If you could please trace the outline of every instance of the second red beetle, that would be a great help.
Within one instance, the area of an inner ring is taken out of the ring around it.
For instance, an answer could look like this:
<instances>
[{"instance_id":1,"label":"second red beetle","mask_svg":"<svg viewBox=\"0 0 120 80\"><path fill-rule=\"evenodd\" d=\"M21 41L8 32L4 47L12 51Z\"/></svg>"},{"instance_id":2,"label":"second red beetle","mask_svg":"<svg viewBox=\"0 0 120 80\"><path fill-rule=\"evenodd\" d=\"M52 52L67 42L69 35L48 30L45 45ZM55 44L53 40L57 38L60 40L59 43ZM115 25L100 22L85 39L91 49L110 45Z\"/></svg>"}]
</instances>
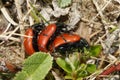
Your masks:
<instances>
[{"instance_id":1,"label":"second red beetle","mask_svg":"<svg viewBox=\"0 0 120 80\"><path fill-rule=\"evenodd\" d=\"M89 46L87 41L79 36L79 35L76 34L64 33L56 37L54 41L52 43L49 48L51 52L55 52L54 51L65 53L66 52L72 52L76 49L78 49L78 51L82 50L84 47L88 48Z\"/></svg>"}]
</instances>

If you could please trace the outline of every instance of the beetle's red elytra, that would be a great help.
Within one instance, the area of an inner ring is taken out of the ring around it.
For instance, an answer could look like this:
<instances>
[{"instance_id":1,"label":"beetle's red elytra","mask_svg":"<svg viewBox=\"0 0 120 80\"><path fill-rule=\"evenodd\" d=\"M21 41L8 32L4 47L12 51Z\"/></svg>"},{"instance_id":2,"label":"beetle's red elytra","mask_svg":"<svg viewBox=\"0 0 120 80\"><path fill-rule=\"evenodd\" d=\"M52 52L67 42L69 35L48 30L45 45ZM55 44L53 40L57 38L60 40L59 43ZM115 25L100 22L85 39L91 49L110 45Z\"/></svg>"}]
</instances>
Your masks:
<instances>
[{"instance_id":1,"label":"beetle's red elytra","mask_svg":"<svg viewBox=\"0 0 120 80\"><path fill-rule=\"evenodd\" d=\"M67 43L72 43L76 42L80 40L80 36L76 34L72 34L64 33L56 37L52 44L50 46L50 50L52 53L54 49L59 46Z\"/></svg>"},{"instance_id":2,"label":"beetle's red elytra","mask_svg":"<svg viewBox=\"0 0 120 80\"><path fill-rule=\"evenodd\" d=\"M47 26L38 36L38 46L39 50L44 52L48 52L47 47L46 49L47 45L47 44L50 38L54 33L55 32L57 27L56 26L55 24L51 24Z\"/></svg>"},{"instance_id":3,"label":"beetle's red elytra","mask_svg":"<svg viewBox=\"0 0 120 80\"><path fill-rule=\"evenodd\" d=\"M33 39L33 34L34 36L32 28L30 28L26 30L25 35L30 36L32 37L24 37L24 45L25 51L28 55L32 55L35 51L33 47L32 41Z\"/></svg>"}]
</instances>

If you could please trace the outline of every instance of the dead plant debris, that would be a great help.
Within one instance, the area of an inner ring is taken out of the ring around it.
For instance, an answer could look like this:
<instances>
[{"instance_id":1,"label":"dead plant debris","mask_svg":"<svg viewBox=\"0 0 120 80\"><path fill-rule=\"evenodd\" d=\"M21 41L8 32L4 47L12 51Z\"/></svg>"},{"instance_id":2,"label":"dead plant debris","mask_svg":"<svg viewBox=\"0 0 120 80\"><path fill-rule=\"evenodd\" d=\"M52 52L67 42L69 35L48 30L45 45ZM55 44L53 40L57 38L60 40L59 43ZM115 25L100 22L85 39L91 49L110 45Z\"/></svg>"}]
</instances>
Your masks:
<instances>
[{"instance_id":1,"label":"dead plant debris","mask_svg":"<svg viewBox=\"0 0 120 80\"><path fill-rule=\"evenodd\" d=\"M4 71L8 68L5 67L5 62L8 61L12 66L14 65L20 68L22 67L22 64L25 58L25 53L23 45L23 40L24 34L26 29L32 25L38 22L44 22L46 25L46 22L42 20L39 16L35 14L35 12L33 8L30 3L38 10L38 14L39 13L50 23L54 23L58 21L64 21L64 23L68 25L68 29L70 30L75 29L75 31L74 32L85 38L89 43L91 45L96 44L94 45L99 44L101 45L103 49L100 56L99 55L100 64L98 68L103 69L102 65L106 66L105 69L110 65L115 64L115 63L120 61L119 59L120 55L120 1L118 0L73 0L71 4L68 6L64 8L60 8L57 2L57 0L51 0L47 2L49 0L1 0L0 3L0 54L0 71ZM115 75L105 76L101 79L99 80L106 80L110 79L111 80L116 80L120 79L119 75L117 72ZM99 75L95 73L86 78L88 80L92 80L99 79L97 76ZM53 71L52 72L53 74L58 76L58 74ZM107 64L105 65L104 60Z\"/></svg>"}]
</instances>

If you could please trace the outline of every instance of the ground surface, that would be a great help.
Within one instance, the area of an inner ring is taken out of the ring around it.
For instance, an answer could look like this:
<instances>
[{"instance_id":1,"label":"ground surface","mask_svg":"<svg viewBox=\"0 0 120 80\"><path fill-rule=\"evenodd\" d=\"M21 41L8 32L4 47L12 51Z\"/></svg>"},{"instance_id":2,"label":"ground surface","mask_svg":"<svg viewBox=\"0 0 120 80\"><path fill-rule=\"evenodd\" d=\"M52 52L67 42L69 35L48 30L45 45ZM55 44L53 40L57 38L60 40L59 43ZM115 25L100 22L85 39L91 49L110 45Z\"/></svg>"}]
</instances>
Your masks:
<instances>
[{"instance_id":1,"label":"ground surface","mask_svg":"<svg viewBox=\"0 0 120 80\"><path fill-rule=\"evenodd\" d=\"M41 0L9 0L12 2L8 3L3 3L1 0L0 5L1 10L0 15L0 71L4 71L4 69L6 69L5 63L12 64L18 67L21 67L23 62L25 58L25 53L23 43L23 39L25 31L27 28L37 22L41 22L41 18L39 16L37 19L35 14L34 16L34 10L31 14L32 8L28 2L32 2L35 7L44 17L47 20L51 23L56 22L60 19L65 23L69 25L69 29L71 29L76 28L75 33L79 34L79 35L87 40L91 45L96 44L100 44L103 48L99 59L106 60L108 60L110 65L114 63L119 62L120 52L120 0L73 0L73 1L69 6L62 9L58 8L58 5L56 8L56 0L55 0L51 3L52 2L44 2L43 4ZM101 60L101 65L98 66L101 67L102 63L102 61ZM117 76L118 79L118 74L112 76ZM48 5L52 5L52 9L50 6ZM62 18L60 17L65 16Z\"/></svg>"}]
</instances>

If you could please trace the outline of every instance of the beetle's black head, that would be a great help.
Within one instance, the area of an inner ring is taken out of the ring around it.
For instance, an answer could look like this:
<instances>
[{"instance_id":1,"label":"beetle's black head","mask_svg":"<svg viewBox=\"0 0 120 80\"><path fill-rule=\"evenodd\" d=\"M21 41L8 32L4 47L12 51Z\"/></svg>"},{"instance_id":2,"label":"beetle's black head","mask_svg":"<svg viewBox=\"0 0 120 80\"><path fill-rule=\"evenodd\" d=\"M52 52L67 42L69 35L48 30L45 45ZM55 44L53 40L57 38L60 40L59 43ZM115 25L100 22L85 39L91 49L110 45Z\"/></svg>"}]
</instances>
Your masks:
<instances>
[{"instance_id":1,"label":"beetle's black head","mask_svg":"<svg viewBox=\"0 0 120 80\"><path fill-rule=\"evenodd\" d=\"M75 45L79 45L77 46L81 48L81 49L85 48L89 48L90 46L88 42L83 38L81 38L79 42L76 43L79 43Z\"/></svg>"}]
</instances>

